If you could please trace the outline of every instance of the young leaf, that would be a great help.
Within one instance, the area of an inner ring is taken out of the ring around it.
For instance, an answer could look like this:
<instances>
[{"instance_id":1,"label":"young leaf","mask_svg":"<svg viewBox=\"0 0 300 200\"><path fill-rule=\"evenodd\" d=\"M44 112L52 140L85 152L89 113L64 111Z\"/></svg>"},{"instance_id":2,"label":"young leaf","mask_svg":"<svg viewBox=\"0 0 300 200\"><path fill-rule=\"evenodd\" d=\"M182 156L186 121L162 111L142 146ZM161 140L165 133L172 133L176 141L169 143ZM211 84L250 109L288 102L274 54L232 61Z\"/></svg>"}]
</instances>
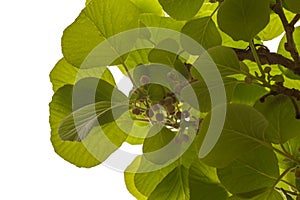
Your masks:
<instances>
[{"instance_id":1,"label":"young leaf","mask_svg":"<svg viewBox=\"0 0 300 200\"><path fill-rule=\"evenodd\" d=\"M269 22L269 0L226 0L219 9L217 17L218 24L221 30L228 34L235 40L243 40L247 42L251 41Z\"/></svg>"}]
</instances>

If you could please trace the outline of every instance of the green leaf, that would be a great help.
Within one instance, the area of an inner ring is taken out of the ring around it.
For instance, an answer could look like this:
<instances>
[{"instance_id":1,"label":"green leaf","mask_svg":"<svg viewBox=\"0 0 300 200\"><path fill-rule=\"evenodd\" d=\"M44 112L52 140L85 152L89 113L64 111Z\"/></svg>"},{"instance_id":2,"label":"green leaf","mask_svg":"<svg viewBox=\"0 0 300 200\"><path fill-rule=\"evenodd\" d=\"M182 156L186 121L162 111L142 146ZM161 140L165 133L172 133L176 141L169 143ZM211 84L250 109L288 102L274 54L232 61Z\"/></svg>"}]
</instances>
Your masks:
<instances>
[{"instance_id":1,"label":"green leaf","mask_svg":"<svg viewBox=\"0 0 300 200\"><path fill-rule=\"evenodd\" d=\"M209 112L211 109L211 99L209 91L209 89L212 90L215 88L220 87L225 87L227 101L230 102L232 98L233 94L234 91L239 82L235 79L231 78L223 78L223 85L219 84L215 84L214 87L208 88L207 87L207 86L202 78L201 79L197 78L199 79L191 84L192 90L189 88L183 88L181 92L181 94L186 102L195 108L199 108L201 112ZM195 93L197 97L197 98L196 102L194 99L188 98L191 97L193 92Z\"/></svg>"},{"instance_id":2,"label":"green leaf","mask_svg":"<svg viewBox=\"0 0 300 200\"><path fill-rule=\"evenodd\" d=\"M73 106L73 112L64 118L61 123L58 131L60 136L63 140L74 141L80 141L84 139L90 132L95 126L100 125L114 121L116 117L118 117L127 109L128 105L127 98L119 91L114 89L114 87L105 81L94 78L87 78L81 80L75 84L72 98ZM111 113L112 109L118 109L114 112L118 112L119 116L113 115ZM114 96L112 97L113 92Z\"/></svg>"},{"instance_id":3,"label":"green leaf","mask_svg":"<svg viewBox=\"0 0 300 200\"><path fill-rule=\"evenodd\" d=\"M293 59L292 58L290 54L290 53L285 50L285 43L287 42L286 35L284 35L279 44L277 52L287 58ZM281 71L289 78L296 80L300 80L300 76L295 74L290 70L282 66L279 66ZM300 50L300 27L296 27L293 34L294 42L295 40L296 49Z\"/></svg>"},{"instance_id":4,"label":"green leaf","mask_svg":"<svg viewBox=\"0 0 300 200\"><path fill-rule=\"evenodd\" d=\"M136 158L130 166L137 162L138 158L140 161L138 165L138 169L135 171L138 172L134 174L134 178L133 180L136 187L140 192L142 194L148 197L162 181L177 165L177 163L174 163L170 165L164 166L162 166L156 165L147 161L144 156L139 156L141 157ZM132 169L131 172L135 172Z\"/></svg>"},{"instance_id":5,"label":"green leaf","mask_svg":"<svg viewBox=\"0 0 300 200\"><path fill-rule=\"evenodd\" d=\"M196 41L206 49L208 49L212 47L217 46L222 44L222 39L218 30L214 22L211 17L205 17L201 18L195 19L188 21L182 29L182 33L187 35L189 36ZM183 46L188 45L190 44L187 44L183 43Z\"/></svg>"},{"instance_id":6,"label":"green leaf","mask_svg":"<svg viewBox=\"0 0 300 200\"><path fill-rule=\"evenodd\" d=\"M269 22L269 4L268 0L226 0L219 9L217 17L218 24L221 30L228 34L235 40L243 40L248 42L252 40Z\"/></svg>"},{"instance_id":7,"label":"green leaf","mask_svg":"<svg viewBox=\"0 0 300 200\"><path fill-rule=\"evenodd\" d=\"M189 19L196 15L199 10L201 7L204 1L205 0L159 0L160 3L165 11L173 18L179 20L184 20Z\"/></svg>"},{"instance_id":8,"label":"green leaf","mask_svg":"<svg viewBox=\"0 0 300 200\"><path fill-rule=\"evenodd\" d=\"M244 154L224 168L218 169L218 176L221 182L231 194L239 194L248 193L248 194L254 191L262 190L266 188L273 188L276 181L279 176L279 171L278 162L275 153L271 150L265 147L259 147ZM255 197L258 194L254 193Z\"/></svg>"},{"instance_id":9,"label":"green leaf","mask_svg":"<svg viewBox=\"0 0 300 200\"><path fill-rule=\"evenodd\" d=\"M231 102L233 103L244 104L252 106L264 95L268 93L268 92L265 88L253 84L239 83L236 87L233 94L232 100Z\"/></svg>"},{"instance_id":10,"label":"green leaf","mask_svg":"<svg viewBox=\"0 0 300 200\"><path fill-rule=\"evenodd\" d=\"M277 96L271 96L265 99L265 103L257 102L254 107L265 116L269 123L269 125L265 132L266 137L274 143L278 143L282 144L290 139L299 135L300 124L300 120L297 120L295 116L295 111L292 101L286 96L281 95Z\"/></svg>"},{"instance_id":11,"label":"green leaf","mask_svg":"<svg viewBox=\"0 0 300 200\"><path fill-rule=\"evenodd\" d=\"M300 14L300 4L299 0L284 0L285 4L287 9L295 13L296 13Z\"/></svg>"},{"instance_id":12,"label":"green leaf","mask_svg":"<svg viewBox=\"0 0 300 200\"><path fill-rule=\"evenodd\" d=\"M147 27L158 27L171 29L176 31L180 31L184 25L186 23L183 21L177 21L169 17L164 17L151 14L142 14L140 17L140 22Z\"/></svg>"},{"instance_id":13,"label":"green leaf","mask_svg":"<svg viewBox=\"0 0 300 200\"><path fill-rule=\"evenodd\" d=\"M79 68L84 60L88 55L98 44L104 40L104 36L100 35L94 23L88 18L83 11L74 22L70 26L65 29L62 39L62 48L63 54L66 60L73 65Z\"/></svg>"},{"instance_id":14,"label":"green leaf","mask_svg":"<svg viewBox=\"0 0 300 200\"><path fill-rule=\"evenodd\" d=\"M145 64L143 65L149 64L148 55L151 50L152 49L139 49L141 50L136 50L129 53L125 62L126 65L129 70L131 70L137 66L141 64Z\"/></svg>"},{"instance_id":15,"label":"green leaf","mask_svg":"<svg viewBox=\"0 0 300 200\"><path fill-rule=\"evenodd\" d=\"M138 199L142 200L146 200L148 198L140 192L136 186L135 181L135 175L139 175L132 172L134 172L138 170L140 162L141 162L142 156L137 156L134 161L128 166L124 173L124 178L126 186L128 190L132 195ZM145 178L141 179L144 180L144 179ZM159 173L154 173L157 174Z\"/></svg>"},{"instance_id":16,"label":"green leaf","mask_svg":"<svg viewBox=\"0 0 300 200\"><path fill-rule=\"evenodd\" d=\"M164 87L158 84L150 84L148 88L148 93L149 99L153 102L158 102L163 99L165 95L165 91Z\"/></svg>"},{"instance_id":17,"label":"green leaf","mask_svg":"<svg viewBox=\"0 0 300 200\"><path fill-rule=\"evenodd\" d=\"M281 35L284 31L284 27L283 27L279 16L275 13L271 13L270 16L270 20L268 24L258 35L263 41L266 41L271 40ZM285 14L289 22L292 18L293 18L294 14L288 11L285 11Z\"/></svg>"},{"instance_id":18,"label":"green leaf","mask_svg":"<svg viewBox=\"0 0 300 200\"><path fill-rule=\"evenodd\" d=\"M256 196L250 199L253 200L284 200L283 196L277 191L274 190L274 189L270 189L268 190L263 193ZM232 196L234 197L230 197L229 200L247 200L247 199L249 200L249 198L244 198L236 196Z\"/></svg>"},{"instance_id":19,"label":"green leaf","mask_svg":"<svg viewBox=\"0 0 300 200\"><path fill-rule=\"evenodd\" d=\"M212 166L221 168L226 166L239 157L243 154L248 152L260 146L270 146L270 142L265 141L264 132L268 124L268 123L264 116L257 111L253 108L249 106L236 104L230 104L227 108L226 118L224 126L220 137L218 141L212 150L207 156L202 159L207 164ZM201 126L199 134L204 137L209 126L211 114L208 114L204 120Z\"/></svg>"},{"instance_id":20,"label":"green leaf","mask_svg":"<svg viewBox=\"0 0 300 200\"><path fill-rule=\"evenodd\" d=\"M159 0L129 0L133 3L140 9L142 13L152 13L158 15L162 15L163 13L162 7L161 6L158 1Z\"/></svg>"},{"instance_id":21,"label":"green leaf","mask_svg":"<svg viewBox=\"0 0 300 200\"><path fill-rule=\"evenodd\" d=\"M51 72L50 75L50 79L53 85L53 88L54 92L58 90L61 87L65 85L74 85L76 81L78 81L81 79L91 77L99 78L99 77L112 85L116 85L113 76L109 70L107 68L99 67L88 69L79 69L69 64L63 57L55 66Z\"/></svg>"},{"instance_id":22,"label":"green leaf","mask_svg":"<svg viewBox=\"0 0 300 200\"><path fill-rule=\"evenodd\" d=\"M228 195L227 194L226 190L219 183L219 181L216 175L216 171L215 168L209 167L204 164L199 160L197 160L197 161L193 163L189 170L189 179L190 195L190 199L193 200L199 200L197 199L206 200L227 200Z\"/></svg>"},{"instance_id":23,"label":"green leaf","mask_svg":"<svg viewBox=\"0 0 300 200\"><path fill-rule=\"evenodd\" d=\"M61 122L64 118L72 112L72 86L66 85L59 89L54 95L50 104L50 114L51 136L51 141L55 151L60 156L67 161L79 167L92 167L100 164L100 161L95 158L86 148L83 143L66 141L61 140L58 134L58 129Z\"/></svg>"},{"instance_id":24,"label":"green leaf","mask_svg":"<svg viewBox=\"0 0 300 200\"><path fill-rule=\"evenodd\" d=\"M81 13L74 23L69 26L64 32L62 40L62 47L63 53L67 61L76 67L80 67L83 61L94 48L103 41L111 36L124 31L135 28L139 26L138 20L140 12L136 6L128 0L92 0ZM133 41L124 41L129 44Z\"/></svg>"},{"instance_id":25,"label":"green leaf","mask_svg":"<svg viewBox=\"0 0 300 200\"><path fill-rule=\"evenodd\" d=\"M53 87L53 91L55 92L60 88L65 85L70 84L68 85L73 85L75 82L76 76L79 70L67 62L63 57L62 59L58 61L54 68L52 70L50 74L50 79L52 83Z\"/></svg>"},{"instance_id":26,"label":"green leaf","mask_svg":"<svg viewBox=\"0 0 300 200\"><path fill-rule=\"evenodd\" d=\"M152 162L158 164L162 164L166 163L170 160L176 158L181 149L179 144L175 144L173 140L176 134L169 129L160 125L154 125L150 130L147 137L144 142L143 148L143 152L146 158L147 159Z\"/></svg>"},{"instance_id":27,"label":"green leaf","mask_svg":"<svg viewBox=\"0 0 300 200\"><path fill-rule=\"evenodd\" d=\"M222 76L227 76L237 74L242 74L242 73L239 61L234 51L230 48L219 46L217 47L215 47L208 50L208 52L210 56L213 60L218 68Z\"/></svg>"},{"instance_id":28,"label":"green leaf","mask_svg":"<svg viewBox=\"0 0 300 200\"><path fill-rule=\"evenodd\" d=\"M178 166L161 181L150 195L148 199L149 200L158 200L156 199L167 200L172 199L189 200L190 198L188 180L188 169L187 169L183 166Z\"/></svg>"}]
</instances>

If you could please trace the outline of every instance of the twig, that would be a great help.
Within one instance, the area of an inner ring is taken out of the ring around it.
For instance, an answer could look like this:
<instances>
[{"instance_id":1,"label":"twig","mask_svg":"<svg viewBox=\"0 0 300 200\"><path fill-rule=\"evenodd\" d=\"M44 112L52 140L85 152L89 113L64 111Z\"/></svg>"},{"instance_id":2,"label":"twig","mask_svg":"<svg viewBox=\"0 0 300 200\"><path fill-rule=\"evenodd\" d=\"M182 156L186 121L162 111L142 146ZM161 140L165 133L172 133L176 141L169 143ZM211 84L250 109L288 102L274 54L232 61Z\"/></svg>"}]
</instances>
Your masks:
<instances>
[{"instance_id":1,"label":"twig","mask_svg":"<svg viewBox=\"0 0 300 200\"><path fill-rule=\"evenodd\" d=\"M276 0L276 4L275 4L272 6L271 7L272 9L280 18L286 33L286 37L287 41L285 44L285 48L291 55L296 64L296 68L300 68L300 61L299 54L296 48L295 42L293 37L294 29L294 24L293 23L289 23L284 13L284 11L282 5L282 1L280 0ZM298 21L296 17L295 21Z\"/></svg>"},{"instance_id":2,"label":"twig","mask_svg":"<svg viewBox=\"0 0 300 200\"><path fill-rule=\"evenodd\" d=\"M281 65L294 72L295 74L300 75L300 70L298 67L297 69L294 61L283 56L279 54L270 52L267 48L263 47L261 47L257 49L257 53L259 57L261 64L267 64L272 65L277 64ZM231 48L234 50L238 57L240 61L247 60L249 60L255 62L255 59L250 49L243 49Z\"/></svg>"}]
</instances>

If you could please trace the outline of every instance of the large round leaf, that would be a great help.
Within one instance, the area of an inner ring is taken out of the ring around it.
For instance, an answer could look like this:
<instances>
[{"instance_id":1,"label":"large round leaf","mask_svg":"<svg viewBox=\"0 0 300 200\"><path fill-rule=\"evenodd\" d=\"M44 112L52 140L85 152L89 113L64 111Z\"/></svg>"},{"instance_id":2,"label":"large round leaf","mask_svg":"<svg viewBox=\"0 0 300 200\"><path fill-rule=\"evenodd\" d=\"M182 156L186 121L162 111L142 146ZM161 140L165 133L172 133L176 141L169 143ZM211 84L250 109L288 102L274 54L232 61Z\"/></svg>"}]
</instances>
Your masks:
<instances>
[{"instance_id":1,"label":"large round leaf","mask_svg":"<svg viewBox=\"0 0 300 200\"><path fill-rule=\"evenodd\" d=\"M218 12L217 20L219 25L220 29L229 35L235 40L243 40L249 42L268 24L269 20L269 0L225 0Z\"/></svg>"},{"instance_id":2,"label":"large round leaf","mask_svg":"<svg viewBox=\"0 0 300 200\"><path fill-rule=\"evenodd\" d=\"M273 151L265 147L259 147L250 152L245 153L239 158L231 163L226 167L218 170L218 176L220 179L222 184L227 188L230 193L235 194L241 194L246 193L251 196L250 192L255 191L262 190L266 188L272 188L276 181L279 176L279 171L278 162L276 156Z\"/></svg>"},{"instance_id":3,"label":"large round leaf","mask_svg":"<svg viewBox=\"0 0 300 200\"><path fill-rule=\"evenodd\" d=\"M194 19L190 21L189 20L183 28L181 32L189 36L195 40L206 49L216 46L221 45L222 43L222 39L218 30L214 22L211 17L204 17L202 18Z\"/></svg>"},{"instance_id":4,"label":"large round leaf","mask_svg":"<svg viewBox=\"0 0 300 200\"><path fill-rule=\"evenodd\" d=\"M298 0L284 0L286 7L286 8L295 13L299 13L300 15L300 1Z\"/></svg>"},{"instance_id":5,"label":"large round leaf","mask_svg":"<svg viewBox=\"0 0 300 200\"><path fill-rule=\"evenodd\" d=\"M61 122L64 118L72 112L72 86L66 85L58 90L54 95L50 104L50 114L51 136L51 141L56 152L58 154L63 158L69 162L79 167L92 167L100 164L100 161L95 158L85 147L83 143L66 141L61 140L58 134L58 129Z\"/></svg>"},{"instance_id":6,"label":"large round leaf","mask_svg":"<svg viewBox=\"0 0 300 200\"><path fill-rule=\"evenodd\" d=\"M265 103L257 102L255 108L265 116L269 123L269 125L265 132L267 138L274 143L278 143L283 144L290 139L299 135L300 125L300 120L296 119L296 115L294 107L289 97L281 95L280 96L270 97L266 98Z\"/></svg>"},{"instance_id":7,"label":"large round leaf","mask_svg":"<svg viewBox=\"0 0 300 200\"><path fill-rule=\"evenodd\" d=\"M163 200L176 199L185 200L189 200L190 198L188 178L188 169L187 169L183 166L178 166L161 181L150 195L148 199L149 200L155 200L159 199Z\"/></svg>"},{"instance_id":8,"label":"large round leaf","mask_svg":"<svg viewBox=\"0 0 300 200\"><path fill-rule=\"evenodd\" d=\"M227 192L224 187L220 184L218 179L216 176L216 172L215 168L214 168L207 166L199 160L196 160L192 165L189 170L189 179L190 195L190 199L193 200L199 200L197 199L206 200L227 200L228 196Z\"/></svg>"},{"instance_id":9,"label":"large round leaf","mask_svg":"<svg viewBox=\"0 0 300 200\"><path fill-rule=\"evenodd\" d=\"M79 67L92 50L100 43L106 39L110 37L123 31L129 30L135 28L139 26L138 20L140 13L139 9L131 2L128 0L92 0L81 13L74 23L69 26L64 32L62 40L62 47L63 53L67 61L73 65ZM124 43L132 44L132 41L124 41ZM118 52L116 49L116 53Z\"/></svg>"},{"instance_id":10,"label":"large round leaf","mask_svg":"<svg viewBox=\"0 0 300 200\"><path fill-rule=\"evenodd\" d=\"M269 142L265 140L264 132L268 124L268 123L264 116L257 111L253 108L249 106L236 104L228 105L227 110L225 123L220 137L218 141L211 151L207 156L202 159L207 164L212 166L221 168L226 166L234 160L241 156L241 155L250 151L260 146L270 146ZM209 126L210 122L210 113L204 120L201 126L200 133L198 133L204 137Z\"/></svg>"},{"instance_id":11,"label":"large round leaf","mask_svg":"<svg viewBox=\"0 0 300 200\"><path fill-rule=\"evenodd\" d=\"M159 0L160 3L165 11L173 18L179 20L184 20L189 19L196 15L199 10L201 7L204 1L205 0Z\"/></svg>"}]
</instances>

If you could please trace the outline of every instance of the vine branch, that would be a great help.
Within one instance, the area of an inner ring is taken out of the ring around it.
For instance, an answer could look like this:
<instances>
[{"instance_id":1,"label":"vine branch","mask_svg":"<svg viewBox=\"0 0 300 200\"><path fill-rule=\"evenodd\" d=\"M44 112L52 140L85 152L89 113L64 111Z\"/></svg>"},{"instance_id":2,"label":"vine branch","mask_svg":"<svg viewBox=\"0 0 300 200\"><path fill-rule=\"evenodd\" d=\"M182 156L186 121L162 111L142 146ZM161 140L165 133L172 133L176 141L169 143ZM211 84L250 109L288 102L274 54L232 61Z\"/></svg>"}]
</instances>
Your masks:
<instances>
[{"instance_id":1,"label":"vine branch","mask_svg":"<svg viewBox=\"0 0 300 200\"><path fill-rule=\"evenodd\" d=\"M294 26L297 21L298 21L300 16L297 16L293 19L291 23L289 23L285 15L282 5L282 1L280 0L276 0L276 4L271 5L271 9L279 16L283 25L284 29L286 33L287 42L285 44L285 49L290 53L292 57L295 62L295 69L296 67L299 71L300 65L300 59L293 36L294 30L295 30Z\"/></svg>"},{"instance_id":2,"label":"vine branch","mask_svg":"<svg viewBox=\"0 0 300 200\"><path fill-rule=\"evenodd\" d=\"M262 46L257 49L257 53L259 57L260 62L264 65L265 64L273 65L274 64L279 64L289 69L295 73L295 74L300 75L300 70L298 67L297 69L294 61L283 56L279 54L270 52L266 47ZM251 49L243 49L231 48L234 50L238 57L240 61L246 60L250 60L251 61L256 62L254 57L251 51Z\"/></svg>"}]
</instances>

